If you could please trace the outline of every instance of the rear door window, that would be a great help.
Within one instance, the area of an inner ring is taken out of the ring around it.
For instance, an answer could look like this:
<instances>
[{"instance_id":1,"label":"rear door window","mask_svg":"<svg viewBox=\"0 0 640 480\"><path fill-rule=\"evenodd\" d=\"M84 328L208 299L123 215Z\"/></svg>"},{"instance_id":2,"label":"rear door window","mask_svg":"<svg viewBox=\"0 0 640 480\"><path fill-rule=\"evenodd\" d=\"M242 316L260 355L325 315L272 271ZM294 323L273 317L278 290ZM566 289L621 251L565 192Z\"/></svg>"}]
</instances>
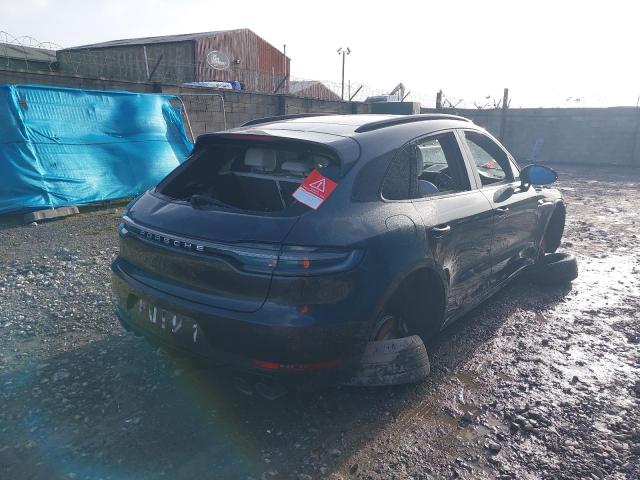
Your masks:
<instances>
[{"instance_id":1,"label":"rear door window","mask_svg":"<svg viewBox=\"0 0 640 480\"><path fill-rule=\"evenodd\" d=\"M444 194L465 191L470 189L469 177L464 167L464 161L454 133L447 133L436 137L418 142L416 146L417 174L417 198L440 194Z\"/></svg>"},{"instance_id":2,"label":"rear door window","mask_svg":"<svg viewBox=\"0 0 640 480\"><path fill-rule=\"evenodd\" d=\"M396 200L419 198L465 191L470 189L469 176L465 168L462 155L454 133L449 132L413 142L404 148L391 164L383 185L382 194L385 199Z\"/></svg>"},{"instance_id":3,"label":"rear door window","mask_svg":"<svg viewBox=\"0 0 640 480\"><path fill-rule=\"evenodd\" d=\"M191 201L195 206L207 205L253 212L277 212L285 209L295 202L291 195L313 170L317 170L323 175L334 179L339 176L339 161L326 149L296 142L274 142L222 141L218 144L205 145L174 178L160 184L158 188L159 192L176 200Z\"/></svg>"}]
</instances>

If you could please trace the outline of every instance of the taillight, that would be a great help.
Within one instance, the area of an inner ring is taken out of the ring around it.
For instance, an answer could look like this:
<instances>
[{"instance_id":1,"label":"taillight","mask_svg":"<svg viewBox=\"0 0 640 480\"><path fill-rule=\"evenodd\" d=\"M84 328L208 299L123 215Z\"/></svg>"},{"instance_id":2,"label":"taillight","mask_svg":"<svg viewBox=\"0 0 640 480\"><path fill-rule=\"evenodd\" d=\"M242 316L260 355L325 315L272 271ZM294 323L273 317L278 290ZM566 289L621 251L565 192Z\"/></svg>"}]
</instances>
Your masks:
<instances>
[{"instance_id":1,"label":"taillight","mask_svg":"<svg viewBox=\"0 0 640 480\"><path fill-rule=\"evenodd\" d=\"M234 245L228 251L240 265L241 269L254 273L271 273L284 276L301 276L340 272L350 270L358 264L362 257L362 250L350 250L295 246L285 246L278 252L246 245Z\"/></svg>"},{"instance_id":2,"label":"taillight","mask_svg":"<svg viewBox=\"0 0 640 480\"><path fill-rule=\"evenodd\" d=\"M238 244L234 244L227 247L218 249L219 253L232 258L240 269L249 272L256 273L271 274L276 266L278 261L278 254L279 248L275 245Z\"/></svg>"},{"instance_id":3,"label":"taillight","mask_svg":"<svg viewBox=\"0 0 640 480\"><path fill-rule=\"evenodd\" d=\"M275 275L288 275L299 276L332 273L350 270L356 266L360 261L362 257L362 250L335 249L311 247L291 246L283 246L282 250L279 256L277 265L274 271Z\"/></svg>"}]
</instances>

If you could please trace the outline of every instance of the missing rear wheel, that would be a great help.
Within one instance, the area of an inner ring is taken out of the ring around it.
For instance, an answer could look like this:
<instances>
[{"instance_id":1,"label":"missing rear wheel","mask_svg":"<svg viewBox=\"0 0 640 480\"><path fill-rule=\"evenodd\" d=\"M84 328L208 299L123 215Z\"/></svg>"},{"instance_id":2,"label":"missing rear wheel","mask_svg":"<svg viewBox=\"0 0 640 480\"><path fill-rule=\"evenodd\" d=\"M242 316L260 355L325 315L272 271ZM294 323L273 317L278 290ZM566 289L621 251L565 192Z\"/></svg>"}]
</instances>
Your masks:
<instances>
[{"instance_id":1,"label":"missing rear wheel","mask_svg":"<svg viewBox=\"0 0 640 480\"><path fill-rule=\"evenodd\" d=\"M409 335L409 330L405 322L399 316L391 314L383 314L374 327L370 340L375 341L388 340L402 338Z\"/></svg>"}]
</instances>

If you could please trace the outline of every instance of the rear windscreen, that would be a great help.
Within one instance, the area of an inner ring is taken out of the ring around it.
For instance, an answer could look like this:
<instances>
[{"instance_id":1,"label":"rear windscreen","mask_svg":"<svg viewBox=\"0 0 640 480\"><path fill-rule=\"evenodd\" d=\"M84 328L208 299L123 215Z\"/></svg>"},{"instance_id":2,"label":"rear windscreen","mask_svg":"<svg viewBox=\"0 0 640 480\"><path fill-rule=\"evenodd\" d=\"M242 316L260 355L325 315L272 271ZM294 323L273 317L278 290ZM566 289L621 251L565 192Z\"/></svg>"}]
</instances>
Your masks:
<instances>
[{"instance_id":1,"label":"rear windscreen","mask_svg":"<svg viewBox=\"0 0 640 480\"><path fill-rule=\"evenodd\" d=\"M228 208L256 212L277 212L285 209L295 202L292 195L304 179L314 170L318 170L322 175L336 179L340 171L338 160L326 149L299 142L267 142L228 141L207 145L197 150L186 163L158 186L158 192L176 200L190 201L194 206Z\"/></svg>"}]
</instances>

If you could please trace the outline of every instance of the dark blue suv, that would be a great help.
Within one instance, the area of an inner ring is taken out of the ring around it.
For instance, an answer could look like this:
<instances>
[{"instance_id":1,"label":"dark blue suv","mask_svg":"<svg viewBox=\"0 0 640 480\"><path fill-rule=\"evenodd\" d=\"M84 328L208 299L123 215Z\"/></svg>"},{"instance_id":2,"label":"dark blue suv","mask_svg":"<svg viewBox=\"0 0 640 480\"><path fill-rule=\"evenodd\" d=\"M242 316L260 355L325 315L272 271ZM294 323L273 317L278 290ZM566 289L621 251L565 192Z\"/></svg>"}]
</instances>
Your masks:
<instances>
[{"instance_id":1,"label":"dark blue suv","mask_svg":"<svg viewBox=\"0 0 640 480\"><path fill-rule=\"evenodd\" d=\"M542 166L520 168L506 149L487 132L464 118L439 114L405 116L381 115L300 115L257 120L235 129L198 137L191 157L161 182L129 205L119 228L121 252L112 266L118 316L125 327L150 339L232 368L288 377L330 374L353 375L370 345L404 337L427 340L560 245L566 211L559 191L537 186L555 181L555 172Z\"/></svg>"}]
</instances>

